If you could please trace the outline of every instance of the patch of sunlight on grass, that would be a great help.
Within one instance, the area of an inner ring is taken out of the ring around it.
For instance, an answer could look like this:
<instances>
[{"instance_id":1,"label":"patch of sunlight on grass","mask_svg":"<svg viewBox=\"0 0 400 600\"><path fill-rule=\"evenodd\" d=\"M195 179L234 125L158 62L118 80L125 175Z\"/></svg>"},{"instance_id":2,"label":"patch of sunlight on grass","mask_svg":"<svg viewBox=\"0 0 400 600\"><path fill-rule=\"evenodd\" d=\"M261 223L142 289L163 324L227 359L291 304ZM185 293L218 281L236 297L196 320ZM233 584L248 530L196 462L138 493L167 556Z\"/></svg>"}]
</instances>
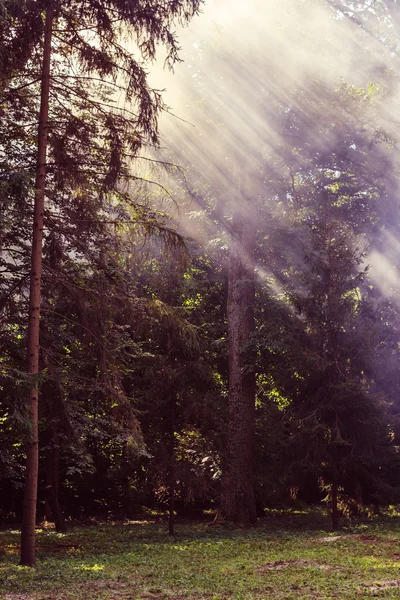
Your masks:
<instances>
[{"instance_id":1,"label":"patch of sunlight on grass","mask_svg":"<svg viewBox=\"0 0 400 600\"><path fill-rule=\"evenodd\" d=\"M399 566L398 562L385 560L380 560L379 558L372 556L362 556L356 558L356 562L363 568L373 569L375 570L380 569L384 569L396 567L398 568Z\"/></svg>"},{"instance_id":2,"label":"patch of sunlight on grass","mask_svg":"<svg viewBox=\"0 0 400 600\"><path fill-rule=\"evenodd\" d=\"M366 568L369 570L389 570L394 569L399 570L399 561L393 560L389 558L384 559L380 560L378 558L371 556L365 557L360 557L356 559L357 564L362 568Z\"/></svg>"},{"instance_id":3,"label":"patch of sunlight on grass","mask_svg":"<svg viewBox=\"0 0 400 600\"><path fill-rule=\"evenodd\" d=\"M264 514L267 515L278 515L284 517L284 516L293 515L308 515L311 511L307 508L301 509L275 509L267 508L268 507L264 508Z\"/></svg>"},{"instance_id":4,"label":"patch of sunlight on grass","mask_svg":"<svg viewBox=\"0 0 400 600\"><path fill-rule=\"evenodd\" d=\"M82 565L75 567L76 570L91 571L95 571L93 572L100 571L101 571L105 569L105 567L104 565L100 565L96 564L91 566L86 565Z\"/></svg>"},{"instance_id":5,"label":"patch of sunlight on grass","mask_svg":"<svg viewBox=\"0 0 400 600\"><path fill-rule=\"evenodd\" d=\"M153 521L143 520L126 520L123 522L123 526L132 525L148 525L148 524Z\"/></svg>"},{"instance_id":6,"label":"patch of sunlight on grass","mask_svg":"<svg viewBox=\"0 0 400 600\"><path fill-rule=\"evenodd\" d=\"M368 524L364 523L360 523L358 524L354 524L356 525L352 526L352 530L359 531L364 531L369 529L370 527ZM333 532L332 535L335 535L335 532Z\"/></svg>"}]
</instances>

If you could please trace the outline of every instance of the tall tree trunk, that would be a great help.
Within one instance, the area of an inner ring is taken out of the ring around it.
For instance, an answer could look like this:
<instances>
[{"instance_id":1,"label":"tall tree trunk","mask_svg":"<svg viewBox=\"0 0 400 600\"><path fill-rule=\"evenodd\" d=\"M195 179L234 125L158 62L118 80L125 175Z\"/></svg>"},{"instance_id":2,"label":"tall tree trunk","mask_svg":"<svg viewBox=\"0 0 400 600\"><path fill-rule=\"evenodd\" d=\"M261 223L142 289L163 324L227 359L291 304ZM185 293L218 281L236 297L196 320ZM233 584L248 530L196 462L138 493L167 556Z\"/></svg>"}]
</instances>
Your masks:
<instances>
[{"instance_id":1,"label":"tall tree trunk","mask_svg":"<svg viewBox=\"0 0 400 600\"><path fill-rule=\"evenodd\" d=\"M331 485L331 505L332 527L332 531L338 531L339 527L339 523L338 500L338 489L337 480L336 475Z\"/></svg>"},{"instance_id":2,"label":"tall tree trunk","mask_svg":"<svg viewBox=\"0 0 400 600\"><path fill-rule=\"evenodd\" d=\"M255 242L253 228L243 214L235 214L233 220L228 285L227 317L228 321L229 394L226 452L224 463L220 509L222 520L247 524L256 522L256 508L253 477L253 460L255 409L255 374L253 369L246 368L245 347L254 328L254 298L255 294L254 267Z\"/></svg>"},{"instance_id":3,"label":"tall tree trunk","mask_svg":"<svg viewBox=\"0 0 400 600\"><path fill-rule=\"evenodd\" d=\"M170 426L170 462L169 485L169 518L168 522L169 526L169 535L174 535L175 531L175 500L176 478L176 474L175 437L175 396L172 399Z\"/></svg>"},{"instance_id":4,"label":"tall tree trunk","mask_svg":"<svg viewBox=\"0 0 400 600\"><path fill-rule=\"evenodd\" d=\"M36 174L33 230L31 263L27 354L28 372L32 377L32 389L29 394L27 405L29 410L30 430L26 449L27 453L21 543L21 565L34 567L36 563L35 546L35 531L37 498L38 464L38 385L37 377L39 372L39 336L41 289L42 261L43 228L44 218L44 200L46 173L46 161L48 130L51 46L53 20L54 16L53 10L50 6L46 13L41 88L41 99L38 134L38 148Z\"/></svg>"},{"instance_id":5,"label":"tall tree trunk","mask_svg":"<svg viewBox=\"0 0 400 600\"><path fill-rule=\"evenodd\" d=\"M49 520L53 520L55 524L57 532L66 532L67 528L62 510L59 501L59 469L60 449L56 434L55 438L48 447L46 452L45 467L45 491L46 503L50 509L51 513L51 516Z\"/></svg>"},{"instance_id":6,"label":"tall tree trunk","mask_svg":"<svg viewBox=\"0 0 400 600\"><path fill-rule=\"evenodd\" d=\"M173 470L172 472L171 479L169 489L169 520L168 518L169 535L173 536L175 533L175 478L175 474Z\"/></svg>"}]
</instances>

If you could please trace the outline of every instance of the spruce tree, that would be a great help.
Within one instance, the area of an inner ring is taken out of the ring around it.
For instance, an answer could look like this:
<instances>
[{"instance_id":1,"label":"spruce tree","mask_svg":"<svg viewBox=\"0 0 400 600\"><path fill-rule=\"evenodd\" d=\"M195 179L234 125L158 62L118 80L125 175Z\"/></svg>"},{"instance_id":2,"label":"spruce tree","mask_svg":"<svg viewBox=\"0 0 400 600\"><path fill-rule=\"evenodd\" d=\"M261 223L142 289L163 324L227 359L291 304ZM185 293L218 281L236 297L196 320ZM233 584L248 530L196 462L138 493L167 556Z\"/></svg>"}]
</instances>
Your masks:
<instances>
[{"instance_id":1,"label":"spruce tree","mask_svg":"<svg viewBox=\"0 0 400 600\"><path fill-rule=\"evenodd\" d=\"M158 140L157 117L162 107L161 97L148 86L143 60L154 58L157 44L162 42L167 47L167 60L171 65L177 58L178 45L170 26L176 18L186 21L198 11L199 0L182 0L165 6L158 3L115 1L100 4L96 2L74 2L67 5L58 1L32 2L28 0L22 7L13 2L4 2L0 26L0 40L3 46L2 61L4 80L11 82L2 91L15 103L14 96L27 87L36 86L40 93L37 148L35 153L34 218L31 263L29 319L28 324L28 372L32 377L32 389L29 400L31 429L27 449L27 464L21 551L21 564L31 566L35 565L34 534L36 512L38 449L38 428L39 327L41 294L43 233L47 225L45 218L45 197L51 189L63 188L64 197L71 187L59 185L69 179L80 179L80 188L90 192L89 180L96 174L100 180L96 201L102 201L106 194L115 188L122 176L132 177L127 163L145 143L157 144ZM52 118L51 105L61 106L66 114L60 121L69 125L57 136L58 122ZM94 128L81 118L82 110L101 116L100 125ZM122 43L127 35L135 45L140 61L133 58L132 50ZM112 96L118 88L129 106L120 106ZM50 168L55 173L49 186ZM83 139L85 152L78 152ZM49 141L53 136L53 143L50 150ZM37 75L30 81L32 73Z\"/></svg>"}]
</instances>

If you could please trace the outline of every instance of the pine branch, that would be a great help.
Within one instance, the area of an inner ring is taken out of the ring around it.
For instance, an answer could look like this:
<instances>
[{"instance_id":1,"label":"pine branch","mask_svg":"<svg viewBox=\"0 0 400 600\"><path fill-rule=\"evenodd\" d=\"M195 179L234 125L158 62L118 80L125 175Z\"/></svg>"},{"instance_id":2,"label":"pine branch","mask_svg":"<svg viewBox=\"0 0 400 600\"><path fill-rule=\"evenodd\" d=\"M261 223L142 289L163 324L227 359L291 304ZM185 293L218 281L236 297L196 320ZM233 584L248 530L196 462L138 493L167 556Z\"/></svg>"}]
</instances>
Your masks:
<instances>
[{"instance_id":1,"label":"pine branch","mask_svg":"<svg viewBox=\"0 0 400 600\"><path fill-rule=\"evenodd\" d=\"M110 113L106 111L101 107L107 108L111 110L117 110L127 114L134 117L138 120L138 115L132 111L126 108L120 107L115 104L109 104L102 102L98 100L93 100L88 97L85 93L79 91L64 83L60 84L70 91L70 93L81 99L89 104L95 108L104 115L108 116ZM53 86L54 89L57 89L57 86Z\"/></svg>"},{"instance_id":2,"label":"pine branch","mask_svg":"<svg viewBox=\"0 0 400 600\"><path fill-rule=\"evenodd\" d=\"M111 86L122 91L127 91L127 87L118 84L114 82L90 76L67 75L61 74L55 74L50 78L55 79L73 79L77 81L83 80L84 81L90 81L102 83L102 84L107 86Z\"/></svg>"}]
</instances>

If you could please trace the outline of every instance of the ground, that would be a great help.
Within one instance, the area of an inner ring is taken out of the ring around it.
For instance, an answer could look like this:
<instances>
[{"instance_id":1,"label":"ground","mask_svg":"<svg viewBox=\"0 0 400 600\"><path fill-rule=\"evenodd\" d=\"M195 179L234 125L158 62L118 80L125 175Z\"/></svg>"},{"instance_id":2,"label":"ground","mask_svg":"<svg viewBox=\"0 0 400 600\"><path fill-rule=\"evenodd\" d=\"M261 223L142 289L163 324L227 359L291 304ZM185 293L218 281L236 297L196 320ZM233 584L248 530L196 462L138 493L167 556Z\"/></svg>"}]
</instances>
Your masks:
<instances>
[{"instance_id":1,"label":"ground","mask_svg":"<svg viewBox=\"0 0 400 600\"><path fill-rule=\"evenodd\" d=\"M275 600L366 600L374 598L400 599L400 516L394 512L391 516L349 526L337 534L328 533L328 522L321 516L316 519L303 511L271 512L257 528L237 530L213 526L207 523L177 523L177 536L169 538L165 523L145 521L101 524L72 528L68 534L58 534L52 529L39 530L37 538L38 548L38 563L36 569L18 566L19 531L13 530L0 531L0 600Z\"/></svg>"}]
</instances>

